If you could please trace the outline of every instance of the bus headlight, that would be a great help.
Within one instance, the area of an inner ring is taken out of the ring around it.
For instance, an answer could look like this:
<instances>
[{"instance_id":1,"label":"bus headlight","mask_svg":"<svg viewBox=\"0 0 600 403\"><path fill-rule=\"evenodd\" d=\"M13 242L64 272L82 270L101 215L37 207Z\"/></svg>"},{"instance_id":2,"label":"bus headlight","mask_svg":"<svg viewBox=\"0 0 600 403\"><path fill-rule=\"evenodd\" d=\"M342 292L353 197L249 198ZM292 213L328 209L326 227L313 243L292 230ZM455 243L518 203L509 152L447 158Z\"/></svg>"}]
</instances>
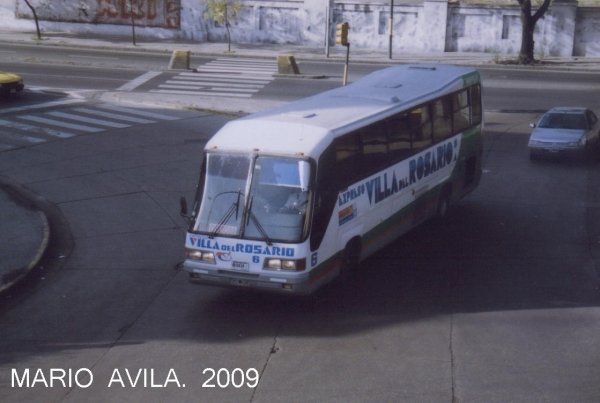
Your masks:
<instances>
[{"instance_id":1,"label":"bus headlight","mask_svg":"<svg viewBox=\"0 0 600 403\"><path fill-rule=\"evenodd\" d=\"M306 268L305 259L299 259L295 260L291 259L269 258L266 258L264 262L264 269L268 270L287 271L302 271Z\"/></svg>"},{"instance_id":2,"label":"bus headlight","mask_svg":"<svg viewBox=\"0 0 600 403\"><path fill-rule=\"evenodd\" d=\"M210 251L205 251L193 249L186 249L186 258L192 260L198 260L207 263L215 264L215 257L214 252Z\"/></svg>"}]
</instances>

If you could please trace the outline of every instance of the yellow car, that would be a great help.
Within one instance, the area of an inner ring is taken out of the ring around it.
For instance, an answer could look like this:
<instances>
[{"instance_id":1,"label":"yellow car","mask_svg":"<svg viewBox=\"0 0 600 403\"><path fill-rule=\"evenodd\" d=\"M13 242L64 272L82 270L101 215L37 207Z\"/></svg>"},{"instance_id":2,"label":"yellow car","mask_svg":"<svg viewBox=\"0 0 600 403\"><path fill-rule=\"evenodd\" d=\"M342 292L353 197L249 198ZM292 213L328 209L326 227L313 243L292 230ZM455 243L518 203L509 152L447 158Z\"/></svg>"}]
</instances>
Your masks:
<instances>
[{"instance_id":1,"label":"yellow car","mask_svg":"<svg viewBox=\"0 0 600 403\"><path fill-rule=\"evenodd\" d=\"M0 96L6 96L18 93L23 90L24 86L22 77L18 75L13 73L0 71Z\"/></svg>"}]
</instances>

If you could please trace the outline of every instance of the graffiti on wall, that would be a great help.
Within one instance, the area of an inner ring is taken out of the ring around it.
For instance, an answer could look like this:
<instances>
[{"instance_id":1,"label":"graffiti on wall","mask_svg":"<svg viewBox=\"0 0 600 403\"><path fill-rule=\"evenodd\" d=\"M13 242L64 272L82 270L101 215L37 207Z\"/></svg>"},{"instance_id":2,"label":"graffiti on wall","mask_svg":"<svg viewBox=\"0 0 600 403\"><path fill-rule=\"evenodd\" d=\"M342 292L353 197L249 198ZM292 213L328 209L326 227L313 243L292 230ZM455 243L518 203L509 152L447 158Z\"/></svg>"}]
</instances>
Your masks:
<instances>
[{"instance_id":1,"label":"graffiti on wall","mask_svg":"<svg viewBox=\"0 0 600 403\"><path fill-rule=\"evenodd\" d=\"M154 26L158 26L168 28L179 28L180 24L180 0L97 0L97 8L95 22L105 23L126 24L130 24L132 17L139 25Z\"/></svg>"},{"instance_id":2,"label":"graffiti on wall","mask_svg":"<svg viewBox=\"0 0 600 403\"><path fill-rule=\"evenodd\" d=\"M30 0L40 20L67 22L77 22L130 25L133 19L136 25L140 26L170 28L176 29L180 28L180 20L181 0L86 0L62 2L47 0ZM24 2L17 1L17 17L22 18L32 18L32 14L28 7L24 6Z\"/></svg>"}]
</instances>

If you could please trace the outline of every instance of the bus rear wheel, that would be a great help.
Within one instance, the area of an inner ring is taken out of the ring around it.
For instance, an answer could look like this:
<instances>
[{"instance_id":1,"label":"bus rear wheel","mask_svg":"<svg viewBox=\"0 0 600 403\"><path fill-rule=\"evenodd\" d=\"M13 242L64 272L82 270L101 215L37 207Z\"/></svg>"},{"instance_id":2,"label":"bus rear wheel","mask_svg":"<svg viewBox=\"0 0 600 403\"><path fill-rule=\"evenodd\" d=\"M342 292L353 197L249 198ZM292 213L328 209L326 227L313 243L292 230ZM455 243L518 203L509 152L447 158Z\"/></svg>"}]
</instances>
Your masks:
<instances>
[{"instance_id":1,"label":"bus rear wheel","mask_svg":"<svg viewBox=\"0 0 600 403\"><path fill-rule=\"evenodd\" d=\"M340 275L343 280L347 280L354 274L358 271L359 266L360 262L361 246L360 238L353 238L346 246L343 253L342 265Z\"/></svg>"},{"instance_id":2,"label":"bus rear wheel","mask_svg":"<svg viewBox=\"0 0 600 403\"><path fill-rule=\"evenodd\" d=\"M436 214L436 219L441 221L445 219L448 215L450 207L451 192L447 189L444 189L440 195L438 202Z\"/></svg>"}]
</instances>

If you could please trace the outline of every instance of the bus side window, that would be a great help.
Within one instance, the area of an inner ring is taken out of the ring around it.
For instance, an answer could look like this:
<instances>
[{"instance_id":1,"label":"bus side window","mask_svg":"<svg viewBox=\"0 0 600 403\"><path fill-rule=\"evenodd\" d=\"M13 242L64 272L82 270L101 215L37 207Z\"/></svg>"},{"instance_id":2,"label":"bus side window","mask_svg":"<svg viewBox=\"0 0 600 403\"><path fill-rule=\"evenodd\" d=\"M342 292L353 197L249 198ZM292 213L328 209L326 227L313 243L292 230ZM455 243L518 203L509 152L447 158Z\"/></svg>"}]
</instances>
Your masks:
<instances>
[{"instance_id":1,"label":"bus side window","mask_svg":"<svg viewBox=\"0 0 600 403\"><path fill-rule=\"evenodd\" d=\"M311 252L319 248L324 236L336 203L339 190L337 186L339 181L338 176L344 174L336 170L335 154L334 147L330 146L322 155L318 162L316 183L314 199L315 199L314 208L312 219L310 239Z\"/></svg>"},{"instance_id":2,"label":"bus side window","mask_svg":"<svg viewBox=\"0 0 600 403\"><path fill-rule=\"evenodd\" d=\"M465 130L470 126L469 105L468 94L467 89L459 92L452 95L453 119L453 133L456 134Z\"/></svg>"},{"instance_id":3,"label":"bus side window","mask_svg":"<svg viewBox=\"0 0 600 403\"><path fill-rule=\"evenodd\" d=\"M431 105L433 118L433 134L434 142L441 141L451 136L452 132L452 109L451 98L447 96L433 101Z\"/></svg>"},{"instance_id":4,"label":"bus side window","mask_svg":"<svg viewBox=\"0 0 600 403\"><path fill-rule=\"evenodd\" d=\"M429 114L429 106L423 106L409 111L409 121L412 138L413 153L418 152L425 148L430 147L432 143L431 134L432 132L431 127L431 122Z\"/></svg>"},{"instance_id":5,"label":"bus side window","mask_svg":"<svg viewBox=\"0 0 600 403\"><path fill-rule=\"evenodd\" d=\"M343 136L334 141L335 161L335 172L337 172L337 178L334 178L338 184L337 189L340 190L346 187L350 184L358 180L361 170L361 147L359 135L355 133L351 133Z\"/></svg>"},{"instance_id":6,"label":"bus side window","mask_svg":"<svg viewBox=\"0 0 600 403\"><path fill-rule=\"evenodd\" d=\"M406 114L391 118L387 122L388 144L390 156L393 161L399 161L411 155L411 138L409 126L409 116Z\"/></svg>"},{"instance_id":7,"label":"bus side window","mask_svg":"<svg viewBox=\"0 0 600 403\"><path fill-rule=\"evenodd\" d=\"M482 120L481 101L481 89L480 85L475 85L470 88L470 95L471 117L471 124L476 125L480 124Z\"/></svg>"},{"instance_id":8,"label":"bus side window","mask_svg":"<svg viewBox=\"0 0 600 403\"><path fill-rule=\"evenodd\" d=\"M386 133L386 127L384 123L379 123L360 130L360 136L362 148L362 169L368 173L372 173L380 170L387 166L388 147Z\"/></svg>"},{"instance_id":9,"label":"bus side window","mask_svg":"<svg viewBox=\"0 0 600 403\"><path fill-rule=\"evenodd\" d=\"M192 213L194 217L198 215L199 210L200 206L200 202L203 198L204 189L205 185L206 178L207 162L207 157L208 156L204 155L201 165L200 174L199 178L200 178L199 182L196 188L195 198Z\"/></svg>"}]
</instances>

